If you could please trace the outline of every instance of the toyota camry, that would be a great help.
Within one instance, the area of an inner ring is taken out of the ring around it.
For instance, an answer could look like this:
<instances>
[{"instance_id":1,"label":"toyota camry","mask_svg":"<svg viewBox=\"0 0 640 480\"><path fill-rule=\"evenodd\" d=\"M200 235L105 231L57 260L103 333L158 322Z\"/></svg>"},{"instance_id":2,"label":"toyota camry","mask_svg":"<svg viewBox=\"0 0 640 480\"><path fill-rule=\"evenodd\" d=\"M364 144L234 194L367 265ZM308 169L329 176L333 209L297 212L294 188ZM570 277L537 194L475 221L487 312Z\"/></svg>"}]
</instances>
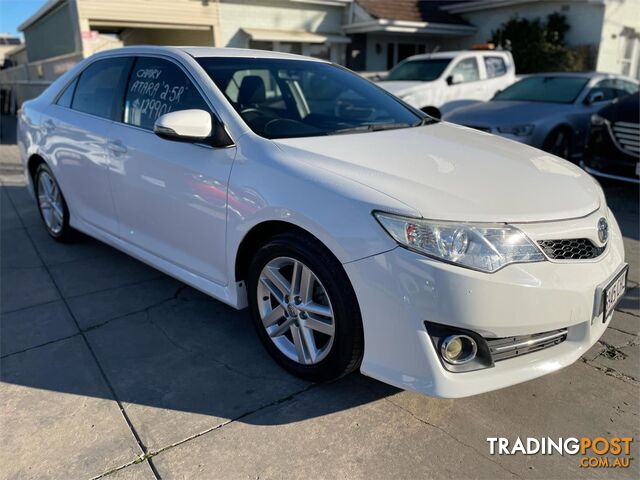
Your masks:
<instances>
[{"instance_id":1,"label":"toyota camry","mask_svg":"<svg viewBox=\"0 0 640 480\"><path fill-rule=\"evenodd\" d=\"M50 237L58 241L71 241L77 231L90 235L237 309L249 308L260 339L271 356L289 372L313 381L331 380L356 370L390 384L434 396L461 397L505 387L550 373L574 362L602 336L624 291L627 269L620 230L597 181L573 164L538 149L461 126L436 121L353 73L326 61L272 52L207 48L129 47L95 54L62 76L37 98L24 104L19 116L19 147L28 183Z\"/></svg>"}]
</instances>

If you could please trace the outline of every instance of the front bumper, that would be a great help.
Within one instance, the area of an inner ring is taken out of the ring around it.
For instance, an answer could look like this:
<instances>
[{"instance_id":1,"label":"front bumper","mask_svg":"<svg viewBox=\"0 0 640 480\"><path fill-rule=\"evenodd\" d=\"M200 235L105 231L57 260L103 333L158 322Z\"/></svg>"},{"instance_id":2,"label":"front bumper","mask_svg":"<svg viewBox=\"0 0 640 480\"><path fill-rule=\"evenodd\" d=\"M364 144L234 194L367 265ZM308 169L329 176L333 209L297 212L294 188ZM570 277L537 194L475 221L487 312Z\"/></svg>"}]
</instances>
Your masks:
<instances>
[{"instance_id":1,"label":"front bumper","mask_svg":"<svg viewBox=\"0 0 640 480\"><path fill-rule=\"evenodd\" d=\"M478 272L434 260L399 247L391 251L344 265L359 300L364 325L365 350L361 373L401 388L414 390L432 396L454 398L478 394L523 382L570 365L588 350L603 334L610 319L603 320L596 293L624 267L624 250L620 231L613 215L609 211L610 237L606 251L596 259L581 261L550 261L510 265L492 274ZM443 367L424 325L425 321L471 330L486 338L528 335L564 328L568 329L567 339L558 345L539 351L497 362L490 368L470 372L452 373ZM582 219L544 224L517 225L534 240L547 239L562 233L568 238L582 238L590 232L596 235L595 225L603 212L596 212Z\"/></svg>"}]
</instances>

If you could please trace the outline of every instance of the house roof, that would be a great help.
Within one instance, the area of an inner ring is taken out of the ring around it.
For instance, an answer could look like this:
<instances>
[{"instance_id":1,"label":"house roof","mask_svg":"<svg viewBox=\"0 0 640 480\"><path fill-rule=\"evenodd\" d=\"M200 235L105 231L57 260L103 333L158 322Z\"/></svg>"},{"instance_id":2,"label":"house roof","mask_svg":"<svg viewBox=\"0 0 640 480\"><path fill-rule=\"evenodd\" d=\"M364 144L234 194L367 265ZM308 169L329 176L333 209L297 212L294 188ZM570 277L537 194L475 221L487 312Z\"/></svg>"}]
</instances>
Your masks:
<instances>
[{"instance_id":1,"label":"house roof","mask_svg":"<svg viewBox=\"0 0 640 480\"><path fill-rule=\"evenodd\" d=\"M379 19L435 23L445 24L466 25L470 24L456 15L441 9L441 7L450 2L445 1L427 0L356 0L357 3L373 17Z\"/></svg>"}]
</instances>

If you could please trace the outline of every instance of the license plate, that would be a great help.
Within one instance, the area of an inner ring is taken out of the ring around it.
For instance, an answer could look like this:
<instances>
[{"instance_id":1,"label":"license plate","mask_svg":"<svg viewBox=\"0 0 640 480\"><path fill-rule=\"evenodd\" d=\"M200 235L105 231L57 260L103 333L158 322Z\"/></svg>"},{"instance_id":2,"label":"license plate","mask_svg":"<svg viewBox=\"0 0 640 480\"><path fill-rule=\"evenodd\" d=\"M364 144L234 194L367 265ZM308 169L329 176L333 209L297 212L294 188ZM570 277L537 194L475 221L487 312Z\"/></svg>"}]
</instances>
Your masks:
<instances>
[{"instance_id":1,"label":"license plate","mask_svg":"<svg viewBox=\"0 0 640 480\"><path fill-rule=\"evenodd\" d=\"M611 314L624 295L626 290L626 282L628 267L626 267L617 275L615 279L610 282L608 286L604 289L603 296L604 313L603 320L604 322Z\"/></svg>"}]
</instances>

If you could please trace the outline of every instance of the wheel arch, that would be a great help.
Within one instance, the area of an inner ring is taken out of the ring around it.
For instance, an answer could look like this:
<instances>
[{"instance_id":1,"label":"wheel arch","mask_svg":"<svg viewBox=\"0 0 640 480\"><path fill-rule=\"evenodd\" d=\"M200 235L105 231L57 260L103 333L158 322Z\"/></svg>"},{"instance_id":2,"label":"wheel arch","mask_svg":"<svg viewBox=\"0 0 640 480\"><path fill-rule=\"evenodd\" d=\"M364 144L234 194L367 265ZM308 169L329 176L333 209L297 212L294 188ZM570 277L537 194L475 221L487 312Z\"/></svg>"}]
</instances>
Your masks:
<instances>
[{"instance_id":1,"label":"wheel arch","mask_svg":"<svg viewBox=\"0 0 640 480\"><path fill-rule=\"evenodd\" d=\"M280 220L266 220L255 225L247 232L240 242L236 251L234 268L235 282L242 282L246 281L247 276L252 259L258 249L276 235L289 232L296 232L302 234L311 238L323 245L330 252L336 256L317 236L305 229L292 223Z\"/></svg>"},{"instance_id":2,"label":"wheel arch","mask_svg":"<svg viewBox=\"0 0 640 480\"><path fill-rule=\"evenodd\" d=\"M29 156L27 163L27 170L29 174L32 185L35 184L35 175L39 166L44 163L48 165L44 158L38 153L34 153Z\"/></svg>"}]
</instances>

